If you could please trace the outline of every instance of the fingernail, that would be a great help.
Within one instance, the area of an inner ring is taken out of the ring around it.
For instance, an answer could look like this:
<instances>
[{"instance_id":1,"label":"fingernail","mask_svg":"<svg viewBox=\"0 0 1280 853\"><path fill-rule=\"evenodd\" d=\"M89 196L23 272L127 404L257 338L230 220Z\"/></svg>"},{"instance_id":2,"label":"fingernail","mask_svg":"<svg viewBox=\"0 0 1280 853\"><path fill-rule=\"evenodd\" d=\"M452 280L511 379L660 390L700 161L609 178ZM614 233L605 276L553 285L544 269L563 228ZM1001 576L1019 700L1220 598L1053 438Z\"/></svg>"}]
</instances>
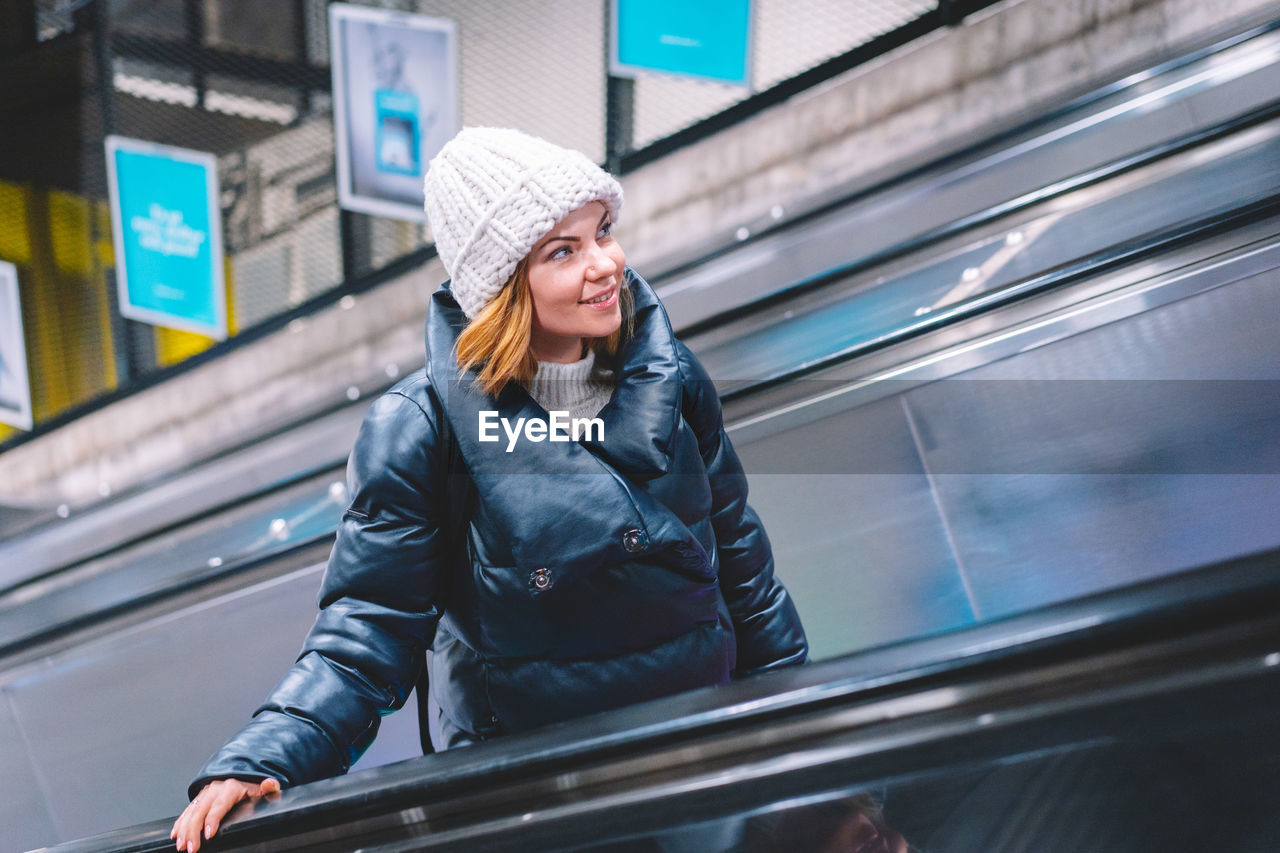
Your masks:
<instances>
[{"instance_id":1,"label":"fingernail","mask_svg":"<svg viewBox=\"0 0 1280 853\"><path fill-rule=\"evenodd\" d=\"M212 837L214 831L212 826L206 824L204 831L204 836L206 840Z\"/></svg>"}]
</instances>

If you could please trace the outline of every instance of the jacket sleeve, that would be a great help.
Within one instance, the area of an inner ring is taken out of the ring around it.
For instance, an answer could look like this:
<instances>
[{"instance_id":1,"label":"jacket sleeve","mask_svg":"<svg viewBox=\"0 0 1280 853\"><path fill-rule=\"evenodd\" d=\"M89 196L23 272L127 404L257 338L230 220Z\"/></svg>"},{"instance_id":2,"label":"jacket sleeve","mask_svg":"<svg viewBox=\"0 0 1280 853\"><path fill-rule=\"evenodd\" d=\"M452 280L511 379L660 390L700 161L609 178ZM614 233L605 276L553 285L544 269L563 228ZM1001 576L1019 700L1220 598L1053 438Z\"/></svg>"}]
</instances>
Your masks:
<instances>
[{"instance_id":1,"label":"jacket sleeve","mask_svg":"<svg viewBox=\"0 0 1280 853\"><path fill-rule=\"evenodd\" d=\"M721 589L729 608L737 639L737 665L734 674L739 677L807 661L808 648L805 634L792 599L775 573L771 546L759 518L747 502L748 488L746 475L723 427L721 406L714 385L697 358L681 343L679 349L685 389L685 415L696 434L712 492L712 523L717 543Z\"/></svg>"},{"instance_id":2,"label":"jacket sleeve","mask_svg":"<svg viewBox=\"0 0 1280 853\"><path fill-rule=\"evenodd\" d=\"M322 584L319 613L295 664L246 726L209 760L188 792L193 797L210 779L232 777L251 779L274 777L286 786L345 773L374 739L381 717L403 705L414 685L438 620L437 580L444 575L445 538L439 495L434 494L436 466L442 464L435 422L413 399L393 390L374 403L363 421L346 470L351 504L341 521Z\"/></svg>"}]
</instances>

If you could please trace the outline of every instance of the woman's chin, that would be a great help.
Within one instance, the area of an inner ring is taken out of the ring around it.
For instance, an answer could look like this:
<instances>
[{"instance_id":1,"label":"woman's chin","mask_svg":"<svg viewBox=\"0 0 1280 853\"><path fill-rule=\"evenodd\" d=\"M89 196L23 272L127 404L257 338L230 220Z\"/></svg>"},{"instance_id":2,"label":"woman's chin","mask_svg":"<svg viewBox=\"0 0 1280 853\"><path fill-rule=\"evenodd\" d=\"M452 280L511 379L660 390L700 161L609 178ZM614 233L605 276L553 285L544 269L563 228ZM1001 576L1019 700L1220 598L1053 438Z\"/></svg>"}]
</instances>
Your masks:
<instances>
[{"instance_id":1,"label":"woman's chin","mask_svg":"<svg viewBox=\"0 0 1280 853\"><path fill-rule=\"evenodd\" d=\"M604 315L592 319L590 331L584 333L583 337L600 338L607 337L617 332L621 325L621 311L615 307L615 310Z\"/></svg>"}]
</instances>

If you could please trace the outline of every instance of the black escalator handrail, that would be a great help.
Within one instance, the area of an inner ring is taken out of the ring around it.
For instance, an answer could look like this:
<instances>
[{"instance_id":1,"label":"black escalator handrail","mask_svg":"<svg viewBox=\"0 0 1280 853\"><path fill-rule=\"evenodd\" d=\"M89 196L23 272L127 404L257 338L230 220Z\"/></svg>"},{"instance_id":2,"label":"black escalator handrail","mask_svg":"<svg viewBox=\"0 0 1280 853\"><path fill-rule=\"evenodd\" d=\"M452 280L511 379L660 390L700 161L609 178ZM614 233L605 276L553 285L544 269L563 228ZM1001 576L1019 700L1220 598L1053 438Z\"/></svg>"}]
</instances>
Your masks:
<instances>
[{"instance_id":1,"label":"black escalator handrail","mask_svg":"<svg viewBox=\"0 0 1280 853\"><path fill-rule=\"evenodd\" d=\"M228 824L223 842L210 849L269 849L270 841L318 831L330 838L342 827L352 836L392 817L402 823L405 813L442 800L485 796L485 791L554 774L565 774L714 738L757 735L763 729L879 701L890 701L977 679L1022 678L1030 671L1160 643L1171 644L1269 618L1272 628L1280 611L1280 548L973 627L895 645L554 726L466 750L457 750L291 789L278 802L260 806L254 814ZM68 853L93 850L116 853L169 850L169 821L158 821L50 848Z\"/></svg>"}]
</instances>

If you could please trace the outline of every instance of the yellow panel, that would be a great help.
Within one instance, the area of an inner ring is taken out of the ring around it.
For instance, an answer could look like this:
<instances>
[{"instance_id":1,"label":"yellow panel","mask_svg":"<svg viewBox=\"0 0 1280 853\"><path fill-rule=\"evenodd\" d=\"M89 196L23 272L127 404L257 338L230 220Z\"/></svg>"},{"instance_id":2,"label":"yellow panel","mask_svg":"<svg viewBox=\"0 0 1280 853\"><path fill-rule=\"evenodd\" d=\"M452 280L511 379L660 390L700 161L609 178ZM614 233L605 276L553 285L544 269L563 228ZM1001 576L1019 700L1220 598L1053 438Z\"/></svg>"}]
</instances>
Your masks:
<instances>
[{"instance_id":1,"label":"yellow panel","mask_svg":"<svg viewBox=\"0 0 1280 853\"><path fill-rule=\"evenodd\" d=\"M224 259L224 274L226 301L226 311L228 336L233 337L239 333L234 301L234 267L231 257L227 255Z\"/></svg>"},{"instance_id":2,"label":"yellow panel","mask_svg":"<svg viewBox=\"0 0 1280 853\"><path fill-rule=\"evenodd\" d=\"M106 268L114 266L114 254L113 233L109 203L105 201L99 201L94 207L92 214L94 218L95 232L98 238L95 248L96 260L101 267ZM111 281L112 287L115 281Z\"/></svg>"},{"instance_id":3,"label":"yellow panel","mask_svg":"<svg viewBox=\"0 0 1280 853\"><path fill-rule=\"evenodd\" d=\"M156 326L155 331L156 359L159 365L166 366L176 364L212 346L215 341L211 338L191 332Z\"/></svg>"},{"instance_id":4,"label":"yellow panel","mask_svg":"<svg viewBox=\"0 0 1280 853\"><path fill-rule=\"evenodd\" d=\"M50 237L53 249L55 263L60 271L86 277L92 269L90 218L90 206L85 199L61 191L51 190L48 196Z\"/></svg>"},{"instance_id":5,"label":"yellow panel","mask_svg":"<svg viewBox=\"0 0 1280 853\"><path fill-rule=\"evenodd\" d=\"M30 295L26 328L29 339L29 366L32 371L33 413L40 419L51 416L74 403L66 380L68 364L65 334L69 324L62 302L61 284L53 257L52 244L50 240L48 194L37 190L27 194L28 233L31 247L31 259L28 278L31 287L25 289Z\"/></svg>"},{"instance_id":6,"label":"yellow panel","mask_svg":"<svg viewBox=\"0 0 1280 853\"><path fill-rule=\"evenodd\" d=\"M115 370L104 268L99 264L93 241L94 216L102 217L106 204L88 201L66 192L36 189L26 193L25 215L31 257L26 276L31 285L24 294L30 301L28 305L33 407L38 420L47 418L72 405L84 402L115 386Z\"/></svg>"},{"instance_id":7,"label":"yellow panel","mask_svg":"<svg viewBox=\"0 0 1280 853\"><path fill-rule=\"evenodd\" d=\"M95 249L95 261L94 280L99 288L98 322L101 345L101 365L105 390L112 390L118 387L119 379L117 372L111 323L110 304L105 288L115 288L114 276L107 276L107 271L113 264L113 246L111 241L110 206L105 200L94 203L91 210L98 239Z\"/></svg>"},{"instance_id":8,"label":"yellow panel","mask_svg":"<svg viewBox=\"0 0 1280 853\"><path fill-rule=\"evenodd\" d=\"M28 234L26 187L0 180L0 259L22 265L30 263L31 250Z\"/></svg>"}]
</instances>

